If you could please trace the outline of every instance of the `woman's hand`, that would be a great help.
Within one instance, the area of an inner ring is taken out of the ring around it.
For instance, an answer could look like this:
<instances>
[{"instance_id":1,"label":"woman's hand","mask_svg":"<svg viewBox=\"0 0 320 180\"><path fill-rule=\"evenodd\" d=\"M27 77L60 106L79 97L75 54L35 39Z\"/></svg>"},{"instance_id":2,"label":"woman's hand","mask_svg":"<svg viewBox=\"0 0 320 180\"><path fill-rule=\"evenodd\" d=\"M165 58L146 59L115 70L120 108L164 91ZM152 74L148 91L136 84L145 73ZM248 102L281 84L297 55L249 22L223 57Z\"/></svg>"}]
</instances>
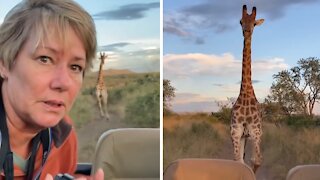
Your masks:
<instances>
[{"instance_id":1,"label":"woman's hand","mask_svg":"<svg viewBox=\"0 0 320 180\"><path fill-rule=\"evenodd\" d=\"M80 177L74 179L76 180L104 180L104 173L102 169L101 168L99 169L98 170L94 176L90 177ZM54 180L53 176L51 174L47 174L45 178L45 180Z\"/></svg>"}]
</instances>

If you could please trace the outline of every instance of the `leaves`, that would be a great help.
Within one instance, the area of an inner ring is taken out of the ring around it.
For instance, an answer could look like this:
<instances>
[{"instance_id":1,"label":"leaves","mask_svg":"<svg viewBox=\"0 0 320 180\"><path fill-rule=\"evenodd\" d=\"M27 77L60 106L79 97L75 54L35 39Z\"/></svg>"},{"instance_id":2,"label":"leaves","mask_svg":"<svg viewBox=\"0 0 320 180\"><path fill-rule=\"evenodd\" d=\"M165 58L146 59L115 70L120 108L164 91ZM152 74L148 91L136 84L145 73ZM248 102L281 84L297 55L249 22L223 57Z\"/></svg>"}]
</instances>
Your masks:
<instances>
[{"instance_id":1,"label":"leaves","mask_svg":"<svg viewBox=\"0 0 320 180\"><path fill-rule=\"evenodd\" d=\"M164 79L163 82L163 109L164 113L169 112L170 112L170 102L175 96L175 90L176 90L171 84L170 80Z\"/></svg>"},{"instance_id":2,"label":"leaves","mask_svg":"<svg viewBox=\"0 0 320 180\"><path fill-rule=\"evenodd\" d=\"M319 59L314 57L310 57L305 59L301 59L298 61L298 65L294 67L289 70L284 70L272 76L275 81L271 87L271 95L267 98L269 101L276 102L281 106L288 115L295 113L310 115L312 115L315 102L320 99L319 92L320 94L320 64Z\"/></svg>"}]
</instances>

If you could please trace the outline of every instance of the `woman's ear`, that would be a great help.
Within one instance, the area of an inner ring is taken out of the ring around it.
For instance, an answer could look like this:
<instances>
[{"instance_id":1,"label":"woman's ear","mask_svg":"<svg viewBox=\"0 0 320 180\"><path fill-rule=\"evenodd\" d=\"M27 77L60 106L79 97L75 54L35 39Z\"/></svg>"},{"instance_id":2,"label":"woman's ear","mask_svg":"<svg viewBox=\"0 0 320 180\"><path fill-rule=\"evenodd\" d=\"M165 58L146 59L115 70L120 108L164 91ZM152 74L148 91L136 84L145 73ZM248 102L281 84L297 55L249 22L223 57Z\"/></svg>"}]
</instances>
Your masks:
<instances>
[{"instance_id":1,"label":"woman's ear","mask_svg":"<svg viewBox=\"0 0 320 180\"><path fill-rule=\"evenodd\" d=\"M0 60L0 75L2 79L7 79L8 75L8 71L6 67L4 65L3 60Z\"/></svg>"}]
</instances>

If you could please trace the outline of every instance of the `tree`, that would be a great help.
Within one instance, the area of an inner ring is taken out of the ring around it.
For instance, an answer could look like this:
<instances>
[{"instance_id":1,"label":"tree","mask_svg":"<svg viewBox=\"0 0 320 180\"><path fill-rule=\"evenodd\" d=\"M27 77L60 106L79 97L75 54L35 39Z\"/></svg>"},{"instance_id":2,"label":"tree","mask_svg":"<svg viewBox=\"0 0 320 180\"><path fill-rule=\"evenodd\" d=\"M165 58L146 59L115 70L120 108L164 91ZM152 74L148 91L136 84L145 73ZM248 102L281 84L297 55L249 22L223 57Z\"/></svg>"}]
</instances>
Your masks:
<instances>
[{"instance_id":1,"label":"tree","mask_svg":"<svg viewBox=\"0 0 320 180\"><path fill-rule=\"evenodd\" d=\"M175 90L176 90L171 84L170 80L164 79L163 82L163 109L164 113L170 112L170 106L171 106L170 102L175 96Z\"/></svg>"},{"instance_id":2,"label":"tree","mask_svg":"<svg viewBox=\"0 0 320 180\"><path fill-rule=\"evenodd\" d=\"M305 59L301 59L298 61L298 65L294 67L289 70L284 70L272 76L275 81L271 87L271 95L269 95L267 99L271 101L279 103L279 104L288 115L295 113L310 115L313 115L313 111L315 103L320 99L319 92L320 94L320 64L319 59L314 57L310 57Z\"/></svg>"},{"instance_id":3,"label":"tree","mask_svg":"<svg viewBox=\"0 0 320 180\"><path fill-rule=\"evenodd\" d=\"M229 98L228 96L227 101L216 101L216 103L219 108L218 112L214 113L212 111L211 115L217 118L221 121L227 124L229 124L231 120L232 108L237 99L233 97Z\"/></svg>"}]
</instances>

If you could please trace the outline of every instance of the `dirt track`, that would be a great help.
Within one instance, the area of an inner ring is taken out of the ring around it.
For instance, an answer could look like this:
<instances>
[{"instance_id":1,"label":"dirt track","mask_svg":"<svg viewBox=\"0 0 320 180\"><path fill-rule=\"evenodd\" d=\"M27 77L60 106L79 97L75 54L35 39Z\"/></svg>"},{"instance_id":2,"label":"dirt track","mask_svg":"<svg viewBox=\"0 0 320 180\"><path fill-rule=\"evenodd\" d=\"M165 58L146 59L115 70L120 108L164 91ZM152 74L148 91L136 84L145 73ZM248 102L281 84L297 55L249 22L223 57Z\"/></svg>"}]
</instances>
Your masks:
<instances>
[{"instance_id":1,"label":"dirt track","mask_svg":"<svg viewBox=\"0 0 320 180\"><path fill-rule=\"evenodd\" d=\"M231 140L230 141L226 141L224 146L221 150L217 157L223 159L228 159L232 160L233 154L233 152ZM267 174L269 174L267 169L263 164L258 170L256 174L256 176L257 180L271 180L274 179ZM250 142L248 142L245 152L246 152L245 161L245 162L249 164L250 162L251 153L250 144L251 146Z\"/></svg>"},{"instance_id":2,"label":"dirt track","mask_svg":"<svg viewBox=\"0 0 320 180\"><path fill-rule=\"evenodd\" d=\"M77 133L79 142L78 146L79 152L79 158L78 156L79 162L91 162L92 160L96 144L98 140L101 135L104 132L110 129L127 127L129 126L124 123L120 122L119 118L116 117L111 114L110 119L109 121L104 120L97 118L97 119L90 122L88 124L77 130Z\"/></svg>"}]
</instances>

